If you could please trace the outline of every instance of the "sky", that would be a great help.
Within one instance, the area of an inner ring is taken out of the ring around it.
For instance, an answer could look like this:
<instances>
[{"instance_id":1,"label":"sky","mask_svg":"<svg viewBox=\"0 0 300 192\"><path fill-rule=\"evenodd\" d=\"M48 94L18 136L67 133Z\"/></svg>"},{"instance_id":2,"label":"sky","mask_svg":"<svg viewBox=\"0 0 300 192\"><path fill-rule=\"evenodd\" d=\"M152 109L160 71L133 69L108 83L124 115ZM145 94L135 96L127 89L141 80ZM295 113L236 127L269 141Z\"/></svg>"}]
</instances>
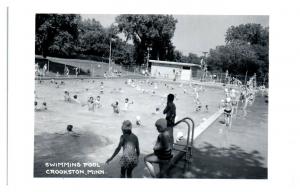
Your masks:
<instances>
[{"instance_id":1,"label":"sky","mask_svg":"<svg viewBox=\"0 0 300 192\"><path fill-rule=\"evenodd\" d=\"M225 44L225 38L226 30L231 26L237 26L241 24L252 23L256 23L260 24L265 27L269 26L269 16L253 16L245 15L241 16L237 15L179 15L173 15L177 20L176 29L172 41L177 50L181 51L183 54L187 55L189 52L197 54L199 56L203 55L203 53L215 48L216 46ZM108 15L92 14L86 15L82 15L83 18L94 18L100 22L104 27L110 26L115 20L116 15Z\"/></svg>"}]
</instances>

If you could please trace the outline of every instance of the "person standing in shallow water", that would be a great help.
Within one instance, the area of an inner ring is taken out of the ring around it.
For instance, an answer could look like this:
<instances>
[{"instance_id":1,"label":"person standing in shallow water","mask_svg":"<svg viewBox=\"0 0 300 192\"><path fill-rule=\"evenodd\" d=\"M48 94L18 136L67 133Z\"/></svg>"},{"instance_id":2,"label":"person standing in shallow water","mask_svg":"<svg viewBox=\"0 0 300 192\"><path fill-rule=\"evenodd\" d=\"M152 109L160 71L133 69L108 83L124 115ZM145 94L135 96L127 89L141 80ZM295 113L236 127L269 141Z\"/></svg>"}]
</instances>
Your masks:
<instances>
[{"instance_id":1,"label":"person standing in shallow water","mask_svg":"<svg viewBox=\"0 0 300 192\"><path fill-rule=\"evenodd\" d=\"M129 120L125 120L127 121L124 121L121 128L123 133L120 138L120 140L118 146L115 150L113 154L106 162L107 164L118 154L122 147L123 149L123 153L120 160L121 168L121 173L120 177L124 179L126 175L128 179L129 178L132 178L132 173L133 169L137 166L138 162L138 159L140 154L139 143L138 139L136 135L132 133L131 128L132 130L132 124Z\"/></svg>"},{"instance_id":2,"label":"person standing in shallow water","mask_svg":"<svg viewBox=\"0 0 300 192\"><path fill-rule=\"evenodd\" d=\"M173 131L173 127L175 124L176 111L176 107L174 103L174 98L176 97L172 94L169 94L167 97L167 104L163 112L163 114L166 114L167 125L169 134L171 138L171 144L175 143L174 142Z\"/></svg>"}]
</instances>

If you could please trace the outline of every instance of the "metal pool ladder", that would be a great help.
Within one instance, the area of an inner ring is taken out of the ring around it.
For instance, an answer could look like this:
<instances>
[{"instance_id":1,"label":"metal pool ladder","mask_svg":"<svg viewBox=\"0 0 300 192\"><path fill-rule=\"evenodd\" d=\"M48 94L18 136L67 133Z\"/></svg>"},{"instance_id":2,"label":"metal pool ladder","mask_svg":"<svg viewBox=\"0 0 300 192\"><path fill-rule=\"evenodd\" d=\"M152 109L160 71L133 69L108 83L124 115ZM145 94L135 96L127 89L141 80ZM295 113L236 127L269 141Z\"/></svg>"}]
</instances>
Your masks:
<instances>
[{"instance_id":1,"label":"metal pool ladder","mask_svg":"<svg viewBox=\"0 0 300 192\"><path fill-rule=\"evenodd\" d=\"M185 155L185 159L189 164L191 161L192 154L192 150L194 139L194 132L195 124L193 120L189 117L186 117L176 122L173 128L182 123L184 123L186 124L188 129L186 137L183 141L179 142L174 142L174 145L173 150L176 151L183 153L184 157ZM177 154L176 156L181 156L177 158L179 159L182 155Z\"/></svg>"}]
</instances>

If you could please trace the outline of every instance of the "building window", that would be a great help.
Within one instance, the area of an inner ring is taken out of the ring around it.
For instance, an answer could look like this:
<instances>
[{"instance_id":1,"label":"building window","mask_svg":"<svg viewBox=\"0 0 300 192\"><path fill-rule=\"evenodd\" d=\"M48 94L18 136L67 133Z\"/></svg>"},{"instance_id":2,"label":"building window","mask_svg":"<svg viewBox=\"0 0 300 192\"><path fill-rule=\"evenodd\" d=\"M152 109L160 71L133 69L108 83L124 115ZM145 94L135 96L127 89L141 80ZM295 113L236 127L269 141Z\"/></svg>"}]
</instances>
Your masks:
<instances>
[{"instance_id":1,"label":"building window","mask_svg":"<svg viewBox=\"0 0 300 192\"><path fill-rule=\"evenodd\" d=\"M186 70L190 70L190 67L188 66L183 66L183 69Z\"/></svg>"}]
</instances>

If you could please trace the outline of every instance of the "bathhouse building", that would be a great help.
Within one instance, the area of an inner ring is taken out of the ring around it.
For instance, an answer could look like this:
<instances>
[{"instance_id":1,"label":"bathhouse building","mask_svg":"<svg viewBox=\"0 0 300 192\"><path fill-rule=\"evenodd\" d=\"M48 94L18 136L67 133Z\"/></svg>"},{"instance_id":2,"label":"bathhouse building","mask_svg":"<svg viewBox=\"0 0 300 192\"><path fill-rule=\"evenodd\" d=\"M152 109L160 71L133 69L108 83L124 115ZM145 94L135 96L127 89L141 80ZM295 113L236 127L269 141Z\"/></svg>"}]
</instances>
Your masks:
<instances>
[{"instance_id":1,"label":"bathhouse building","mask_svg":"<svg viewBox=\"0 0 300 192\"><path fill-rule=\"evenodd\" d=\"M186 81L190 80L194 77L198 76L200 72L200 66L197 64L188 63L174 62L168 61L152 60L148 60L151 65L151 76L154 77L161 78L165 78L174 80L186 80Z\"/></svg>"}]
</instances>

